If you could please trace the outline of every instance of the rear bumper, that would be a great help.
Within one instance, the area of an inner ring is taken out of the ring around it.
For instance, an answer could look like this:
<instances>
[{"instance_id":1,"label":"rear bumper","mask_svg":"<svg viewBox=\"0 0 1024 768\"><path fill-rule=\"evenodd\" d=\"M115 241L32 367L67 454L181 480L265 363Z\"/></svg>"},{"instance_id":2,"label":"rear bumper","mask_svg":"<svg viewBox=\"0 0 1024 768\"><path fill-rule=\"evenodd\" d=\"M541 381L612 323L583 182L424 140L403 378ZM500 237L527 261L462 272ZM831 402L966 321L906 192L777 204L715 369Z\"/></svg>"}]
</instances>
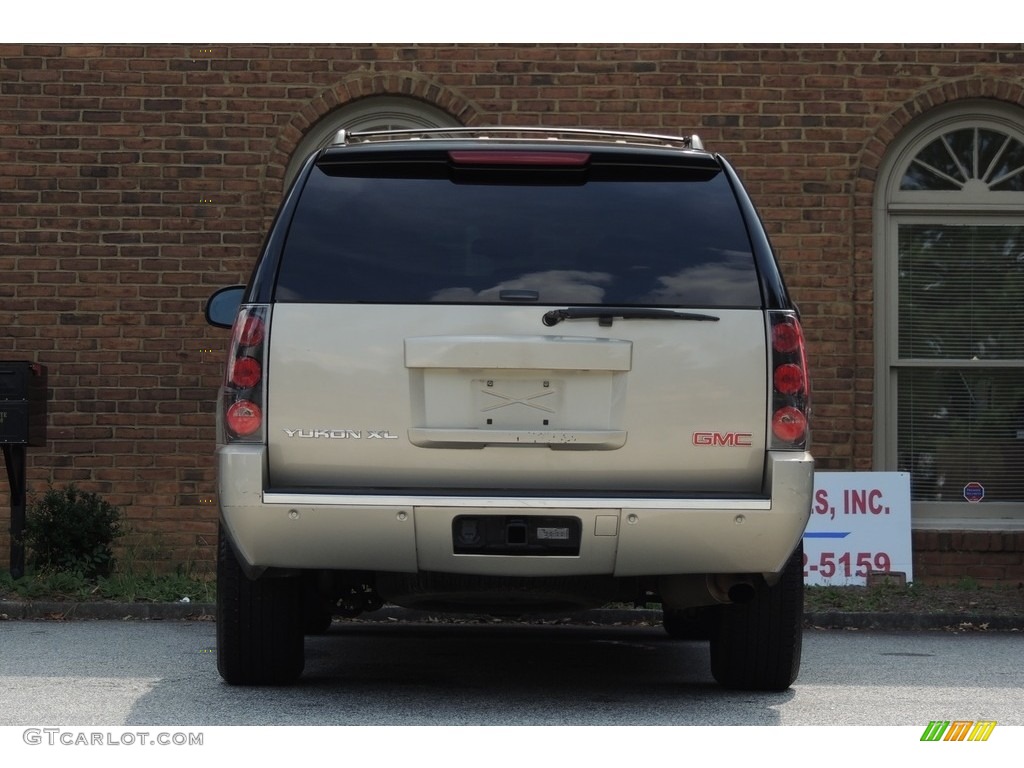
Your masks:
<instances>
[{"instance_id":1,"label":"rear bumper","mask_svg":"<svg viewBox=\"0 0 1024 768\"><path fill-rule=\"evenodd\" d=\"M266 459L263 446L228 445L218 448L220 514L239 555L252 568L266 567L407 572L429 571L498 576L608 575L622 577L696 573L779 573L800 540L809 517L813 487L813 458L807 453L775 453L768 456L766 497L758 499L652 499L623 496L598 498L487 496L306 494L265 491ZM576 516L583 524L579 555L555 556L454 554L452 519L464 515L535 515Z\"/></svg>"}]
</instances>

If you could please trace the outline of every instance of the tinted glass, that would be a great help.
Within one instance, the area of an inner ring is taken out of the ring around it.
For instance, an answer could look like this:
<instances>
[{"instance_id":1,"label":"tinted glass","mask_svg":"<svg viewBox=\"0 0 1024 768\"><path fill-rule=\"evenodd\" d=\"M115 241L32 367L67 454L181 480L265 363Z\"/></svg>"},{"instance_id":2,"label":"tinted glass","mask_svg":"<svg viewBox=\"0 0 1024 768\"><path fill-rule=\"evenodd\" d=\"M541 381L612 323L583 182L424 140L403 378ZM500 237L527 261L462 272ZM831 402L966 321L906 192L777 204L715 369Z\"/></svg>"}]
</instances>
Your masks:
<instances>
[{"instance_id":1,"label":"tinted glass","mask_svg":"<svg viewBox=\"0 0 1024 768\"><path fill-rule=\"evenodd\" d=\"M692 180L635 180L616 178L585 183L502 183L500 175L484 183L460 184L445 178L386 178L331 175L316 167L303 192L289 232L278 280L276 300L295 302L439 303L508 303L731 307L758 307L761 302L751 245L734 195L724 174L703 175Z\"/></svg>"}]
</instances>

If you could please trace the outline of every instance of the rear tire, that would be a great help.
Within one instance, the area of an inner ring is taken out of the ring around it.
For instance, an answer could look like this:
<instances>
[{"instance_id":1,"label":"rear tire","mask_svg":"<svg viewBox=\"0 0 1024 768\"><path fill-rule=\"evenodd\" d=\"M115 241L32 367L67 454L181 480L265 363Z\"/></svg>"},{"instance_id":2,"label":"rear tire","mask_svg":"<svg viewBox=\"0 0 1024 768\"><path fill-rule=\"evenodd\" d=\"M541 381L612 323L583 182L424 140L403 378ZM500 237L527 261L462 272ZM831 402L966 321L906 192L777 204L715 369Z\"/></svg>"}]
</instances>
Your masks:
<instances>
[{"instance_id":1,"label":"rear tire","mask_svg":"<svg viewBox=\"0 0 1024 768\"><path fill-rule=\"evenodd\" d=\"M773 588L760 584L755 598L747 603L726 605L719 608L718 626L712 634L710 646L712 676L723 686L734 689L768 691L784 691L795 681L799 671L802 647L803 603L804 596L802 543L796 550L787 564L780 580Z\"/></svg>"},{"instance_id":2,"label":"rear tire","mask_svg":"<svg viewBox=\"0 0 1024 768\"><path fill-rule=\"evenodd\" d=\"M218 545L216 626L218 672L227 683L234 685L281 685L295 682L304 668L303 607L301 580L293 577L249 579L244 574L223 528L221 527Z\"/></svg>"}]
</instances>

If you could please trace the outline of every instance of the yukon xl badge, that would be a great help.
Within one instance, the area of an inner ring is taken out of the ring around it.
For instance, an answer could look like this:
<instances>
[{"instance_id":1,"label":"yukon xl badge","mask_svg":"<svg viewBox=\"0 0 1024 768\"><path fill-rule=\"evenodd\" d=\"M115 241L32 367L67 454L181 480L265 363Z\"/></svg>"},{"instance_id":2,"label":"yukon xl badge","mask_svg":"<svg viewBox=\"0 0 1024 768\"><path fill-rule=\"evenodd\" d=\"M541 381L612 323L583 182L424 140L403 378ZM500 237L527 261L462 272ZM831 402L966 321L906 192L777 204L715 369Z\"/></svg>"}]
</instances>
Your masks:
<instances>
[{"instance_id":1,"label":"yukon xl badge","mask_svg":"<svg viewBox=\"0 0 1024 768\"><path fill-rule=\"evenodd\" d=\"M310 438L315 439L319 438L336 439L398 439L398 436L394 435L388 430L360 430L338 429L287 429L283 430L289 438Z\"/></svg>"}]
</instances>

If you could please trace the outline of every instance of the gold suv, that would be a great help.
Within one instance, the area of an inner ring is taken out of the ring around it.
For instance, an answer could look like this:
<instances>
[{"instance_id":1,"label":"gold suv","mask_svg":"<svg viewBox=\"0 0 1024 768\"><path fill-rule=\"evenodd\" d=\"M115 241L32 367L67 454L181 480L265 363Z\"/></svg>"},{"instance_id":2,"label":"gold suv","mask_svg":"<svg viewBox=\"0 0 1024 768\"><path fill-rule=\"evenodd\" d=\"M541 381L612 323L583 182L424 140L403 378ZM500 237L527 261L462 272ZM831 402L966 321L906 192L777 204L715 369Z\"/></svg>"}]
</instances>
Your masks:
<instances>
[{"instance_id":1,"label":"gold suv","mask_svg":"<svg viewBox=\"0 0 1024 768\"><path fill-rule=\"evenodd\" d=\"M758 217L733 168L696 139L578 130L487 128L344 134L308 158L282 205L248 285L221 289L207 303L208 321L233 330L218 410L219 509L218 665L228 683L285 683L302 673L304 635L329 627L333 615L349 616L390 603L429 610L516 613L577 610L614 601L661 602L671 636L708 638L714 678L730 687L780 691L793 683L799 666L802 611L801 539L811 505L813 461L809 453L809 385L801 325Z\"/></svg>"}]
</instances>

